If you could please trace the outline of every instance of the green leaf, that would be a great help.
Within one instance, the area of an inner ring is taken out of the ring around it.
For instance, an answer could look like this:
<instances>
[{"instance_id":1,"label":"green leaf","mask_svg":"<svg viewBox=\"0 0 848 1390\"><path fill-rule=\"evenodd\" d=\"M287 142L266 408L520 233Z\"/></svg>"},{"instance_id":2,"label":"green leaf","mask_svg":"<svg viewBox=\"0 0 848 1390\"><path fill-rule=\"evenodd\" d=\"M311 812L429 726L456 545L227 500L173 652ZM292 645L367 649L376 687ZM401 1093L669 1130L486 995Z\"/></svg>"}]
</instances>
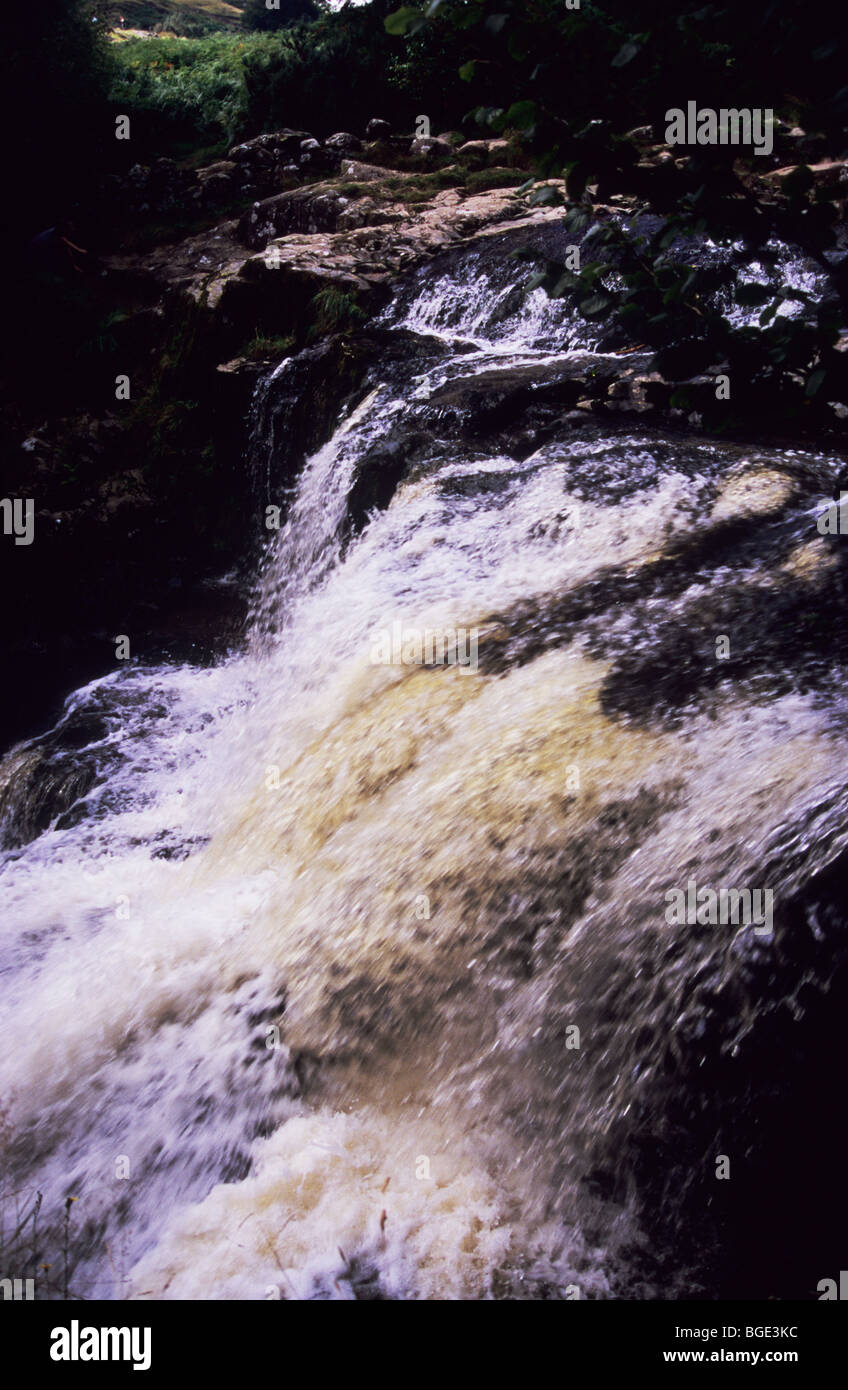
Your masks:
<instances>
[{"instance_id":1,"label":"green leaf","mask_svg":"<svg viewBox=\"0 0 848 1390\"><path fill-rule=\"evenodd\" d=\"M596 317L607 311L613 302L610 297L601 294L591 296L579 304L580 310L584 317Z\"/></svg>"},{"instance_id":2,"label":"green leaf","mask_svg":"<svg viewBox=\"0 0 848 1390\"><path fill-rule=\"evenodd\" d=\"M529 201L529 206L548 206L561 205L564 201L560 192L556 187L549 185L545 185L535 190L531 195Z\"/></svg>"},{"instance_id":3,"label":"green leaf","mask_svg":"<svg viewBox=\"0 0 848 1390\"><path fill-rule=\"evenodd\" d=\"M818 369L808 378L805 391L805 397L810 398L815 396L823 384L826 377L826 369Z\"/></svg>"},{"instance_id":4,"label":"green leaf","mask_svg":"<svg viewBox=\"0 0 848 1390\"><path fill-rule=\"evenodd\" d=\"M621 48L612 60L612 66L618 68L625 66L629 63L641 52L643 46L640 42L628 41Z\"/></svg>"},{"instance_id":5,"label":"green leaf","mask_svg":"<svg viewBox=\"0 0 848 1390\"><path fill-rule=\"evenodd\" d=\"M580 283L579 278L570 272L565 272L556 282L549 292L550 299L561 299L566 292L576 289Z\"/></svg>"},{"instance_id":6,"label":"green leaf","mask_svg":"<svg viewBox=\"0 0 848 1390\"><path fill-rule=\"evenodd\" d=\"M479 5L469 5L463 8L451 19L460 29L466 29L470 28L481 20L483 12Z\"/></svg>"},{"instance_id":7,"label":"green leaf","mask_svg":"<svg viewBox=\"0 0 848 1390\"><path fill-rule=\"evenodd\" d=\"M566 184L569 197L576 199L580 197L585 188L590 176L590 169L587 164L576 160L568 169Z\"/></svg>"},{"instance_id":8,"label":"green leaf","mask_svg":"<svg viewBox=\"0 0 848 1390\"><path fill-rule=\"evenodd\" d=\"M417 8L410 6L404 6L386 17L384 24L385 31L392 35L405 35L414 23L417 28L421 27L419 23L423 20L423 16Z\"/></svg>"},{"instance_id":9,"label":"green leaf","mask_svg":"<svg viewBox=\"0 0 848 1390\"><path fill-rule=\"evenodd\" d=\"M504 119L505 126L526 132L533 131L537 118L537 107L535 102L528 100L524 100L512 104L506 112Z\"/></svg>"},{"instance_id":10,"label":"green leaf","mask_svg":"<svg viewBox=\"0 0 848 1390\"><path fill-rule=\"evenodd\" d=\"M458 70L461 80L468 82L472 81L476 68L476 62L472 60L462 65Z\"/></svg>"},{"instance_id":11,"label":"green leaf","mask_svg":"<svg viewBox=\"0 0 848 1390\"><path fill-rule=\"evenodd\" d=\"M475 122L479 125L493 127L504 116L503 108L480 106L475 109L474 116Z\"/></svg>"},{"instance_id":12,"label":"green leaf","mask_svg":"<svg viewBox=\"0 0 848 1390\"><path fill-rule=\"evenodd\" d=\"M571 208L563 220L564 229L569 232L578 233L584 230L588 224L590 220L589 214L581 208Z\"/></svg>"},{"instance_id":13,"label":"green leaf","mask_svg":"<svg viewBox=\"0 0 848 1390\"><path fill-rule=\"evenodd\" d=\"M511 30L508 35L507 42L507 48L510 56L515 62L523 63L528 56L529 51L525 43L515 32ZM541 65L538 65L531 76L531 81L535 79L536 74L539 70Z\"/></svg>"}]
</instances>

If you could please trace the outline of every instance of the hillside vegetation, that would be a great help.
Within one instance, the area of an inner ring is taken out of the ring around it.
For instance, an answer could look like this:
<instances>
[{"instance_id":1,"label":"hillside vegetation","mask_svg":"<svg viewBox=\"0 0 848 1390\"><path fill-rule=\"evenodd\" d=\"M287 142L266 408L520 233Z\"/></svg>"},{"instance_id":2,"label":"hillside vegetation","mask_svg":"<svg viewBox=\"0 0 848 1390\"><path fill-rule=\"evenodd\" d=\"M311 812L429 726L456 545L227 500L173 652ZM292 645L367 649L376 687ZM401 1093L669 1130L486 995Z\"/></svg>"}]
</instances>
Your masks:
<instances>
[{"instance_id":1,"label":"hillside vegetation","mask_svg":"<svg viewBox=\"0 0 848 1390\"><path fill-rule=\"evenodd\" d=\"M122 15L126 28L148 30L165 29L178 34L193 32L197 35L217 29L240 29L242 22L242 3L227 3L227 0L123 0L102 7L103 15L110 24L117 25Z\"/></svg>"}]
</instances>

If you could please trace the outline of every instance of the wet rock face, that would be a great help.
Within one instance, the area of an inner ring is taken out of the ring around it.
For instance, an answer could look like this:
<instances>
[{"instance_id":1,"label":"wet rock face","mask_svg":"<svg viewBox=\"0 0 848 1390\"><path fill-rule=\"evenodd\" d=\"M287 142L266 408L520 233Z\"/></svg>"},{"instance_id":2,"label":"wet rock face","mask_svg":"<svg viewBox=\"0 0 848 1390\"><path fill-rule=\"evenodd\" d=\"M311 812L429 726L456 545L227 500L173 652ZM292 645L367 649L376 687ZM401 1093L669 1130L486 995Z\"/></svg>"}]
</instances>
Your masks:
<instances>
[{"instance_id":1,"label":"wet rock face","mask_svg":"<svg viewBox=\"0 0 848 1390\"><path fill-rule=\"evenodd\" d=\"M267 381L254 400L249 425L251 444L249 452L252 485L263 504L286 496L308 456L326 442L340 416L368 394L377 380L402 380L405 373L447 351L438 341L405 331L390 332L373 327L348 339L338 334L298 353L284 372ZM349 508L348 535L356 533L372 508L387 506L396 487L408 471L413 456L411 432L399 440L388 438L385 451L377 450L362 461ZM426 449L432 447L432 437L423 431L416 434L414 442Z\"/></svg>"},{"instance_id":2,"label":"wet rock face","mask_svg":"<svg viewBox=\"0 0 848 1390\"><path fill-rule=\"evenodd\" d=\"M348 496L346 526L346 535L348 539L362 530L370 515L376 510L385 510L389 505L400 483L408 476L418 457L432 456L432 440L426 433L405 431L393 436L367 454L360 462L354 483Z\"/></svg>"},{"instance_id":3,"label":"wet rock face","mask_svg":"<svg viewBox=\"0 0 848 1390\"><path fill-rule=\"evenodd\" d=\"M0 847L10 849L25 845L63 817L86 795L98 778L98 756L91 750L93 745L105 739L108 733L107 723L90 710L70 713L53 731L10 752L0 764Z\"/></svg>"},{"instance_id":4,"label":"wet rock face","mask_svg":"<svg viewBox=\"0 0 848 1390\"><path fill-rule=\"evenodd\" d=\"M439 418L442 428L453 426L462 436L517 457L538 447L550 432L559 428L564 414L583 401L602 401L622 369L619 364L587 357L548 365L534 364L482 372L476 377L448 384L431 395L426 415Z\"/></svg>"},{"instance_id":5,"label":"wet rock face","mask_svg":"<svg viewBox=\"0 0 848 1390\"><path fill-rule=\"evenodd\" d=\"M363 336L350 345L337 335L300 352L284 373L267 382L255 397L248 426L250 438L248 453L251 485L259 502L276 504L287 496L307 457L325 442L345 401L358 388L369 363L379 350L372 340Z\"/></svg>"}]
</instances>

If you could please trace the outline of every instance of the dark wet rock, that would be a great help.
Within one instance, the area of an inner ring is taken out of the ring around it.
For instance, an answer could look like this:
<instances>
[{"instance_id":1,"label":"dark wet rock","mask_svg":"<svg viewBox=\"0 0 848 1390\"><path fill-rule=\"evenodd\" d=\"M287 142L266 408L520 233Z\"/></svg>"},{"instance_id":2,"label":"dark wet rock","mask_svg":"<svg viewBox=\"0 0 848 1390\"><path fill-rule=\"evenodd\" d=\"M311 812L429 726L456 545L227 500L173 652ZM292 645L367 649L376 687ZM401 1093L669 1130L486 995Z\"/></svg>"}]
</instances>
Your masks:
<instances>
[{"instance_id":1,"label":"dark wet rock","mask_svg":"<svg viewBox=\"0 0 848 1390\"><path fill-rule=\"evenodd\" d=\"M325 442L343 415L355 407L379 381L400 379L419 362L428 363L447 348L437 340L408 332L370 328L350 338L335 334L300 352L281 373L275 375L256 398L250 426L260 446L251 459L252 483L262 501L278 503L284 500L307 457ZM387 441L385 457L380 451L362 461L359 471L364 475L350 506L358 527L372 506L387 505L411 461L408 437L403 446ZM431 448L431 437L422 431L416 443ZM384 464L388 465L391 481L379 478Z\"/></svg>"},{"instance_id":2,"label":"dark wet rock","mask_svg":"<svg viewBox=\"0 0 848 1390\"><path fill-rule=\"evenodd\" d=\"M655 373L645 373L646 354L633 354L622 358L575 354L554 363L492 369L471 378L447 383L432 394L422 413L423 422L437 421L440 434L452 429L470 441L478 441L520 460L559 434L572 411L577 422L586 414L613 418L623 412L630 415L659 414L675 389Z\"/></svg>"},{"instance_id":3,"label":"dark wet rock","mask_svg":"<svg viewBox=\"0 0 848 1390\"><path fill-rule=\"evenodd\" d=\"M373 118L367 122L365 133L366 139L373 142L387 139L392 133L392 126L388 121L377 118Z\"/></svg>"},{"instance_id":4,"label":"dark wet rock","mask_svg":"<svg viewBox=\"0 0 848 1390\"><path fill-rule=\"evenodd\" d=\"M407 476L416 459L431 451L431 439L424 433L405 433L385 441L366 454L359 463L355 480L348 497L347 516L347 534L352 535L362 530L372 512L388 508L399 485Z\"/></svg>"},{"instance_id":5,"label":"dark wet rock","mask_svg":"<svg viewBox=\"0 0 848 1390\"><path fill-rule=\"evenodd\" d=\"M107 738L108 725L105 719L92 709L71 712L50 732L10 751L0 764L0 846L5 849L16 848L28 843L56 822L87 794L97 780L102 757L92 748Z\"/></svg>"},{"instance_id":6,"label":"dark wet rock","mask_svg":"<svg viewBox=\"0 0 848 1390\"><path fill-rule=\"evenodd\" d=\"M581 375L579 361L558 362L547 367L534 363L482 372L468 379L448 383L431 394L427 411L473 438L489 438L523 422L531 406L538 413L546 408L558 412L571 407L589 391L599 394L616 375L616 367L606 363L600 364L584 360L584 371Z\"/></svg>"}]
</instances>

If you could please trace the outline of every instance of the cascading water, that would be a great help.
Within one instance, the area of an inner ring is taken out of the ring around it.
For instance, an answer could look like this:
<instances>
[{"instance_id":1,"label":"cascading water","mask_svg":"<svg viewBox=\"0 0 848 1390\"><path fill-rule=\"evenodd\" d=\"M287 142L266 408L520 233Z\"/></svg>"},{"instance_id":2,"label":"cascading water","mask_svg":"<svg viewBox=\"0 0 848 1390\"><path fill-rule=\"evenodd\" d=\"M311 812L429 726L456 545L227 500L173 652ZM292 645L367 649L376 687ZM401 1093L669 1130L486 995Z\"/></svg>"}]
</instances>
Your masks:
<instances>
[{"instance_id":1,"label":"cascading water","mask_svg":"<svg viewBox=\"0 0 848 1390\"><path fill-rule=\"evenodd\" d=\"M577 411L518 439L491 403L565 376L592 348L567 305L517 292L501 259L478 251L419 273L383 317L387 334L418 334L420 351L407 370L377 362L331 440L310 458L261 566L247 648L211 670L129 668L74 694L63 717L88 789L34 839L16 786L41 749L13 749L0 769L5 831L2 940L4 1256L35 1263L41 1295L244 1298L721 1296L734 1286L725 1232L773 1154L781 1090L820 1043L807 1022L839 995L842 911L831 868L848 849L839 755L846 714L841 651L825 639L843 592L839 553L815 526L840 465L812 452L750 449L595 424ZM688 884L771 888L777 904L773 929L667 922L667 892ZM400 631L476 631L478 668L373 661L376 637ZM829 1270L770 1265L765 1255L739 1278L751 1296L788 1296ZM285 430L255 436L261 490L270 497ZM716 1153L743 1167L738 1208L713 1195ZM393 440L405 466L377 509L368 500ZM765 1105L765 1134L749 1121L751 1099ZM267 413L276 381L260 388Z\"/></svg>"}]
</instances>

